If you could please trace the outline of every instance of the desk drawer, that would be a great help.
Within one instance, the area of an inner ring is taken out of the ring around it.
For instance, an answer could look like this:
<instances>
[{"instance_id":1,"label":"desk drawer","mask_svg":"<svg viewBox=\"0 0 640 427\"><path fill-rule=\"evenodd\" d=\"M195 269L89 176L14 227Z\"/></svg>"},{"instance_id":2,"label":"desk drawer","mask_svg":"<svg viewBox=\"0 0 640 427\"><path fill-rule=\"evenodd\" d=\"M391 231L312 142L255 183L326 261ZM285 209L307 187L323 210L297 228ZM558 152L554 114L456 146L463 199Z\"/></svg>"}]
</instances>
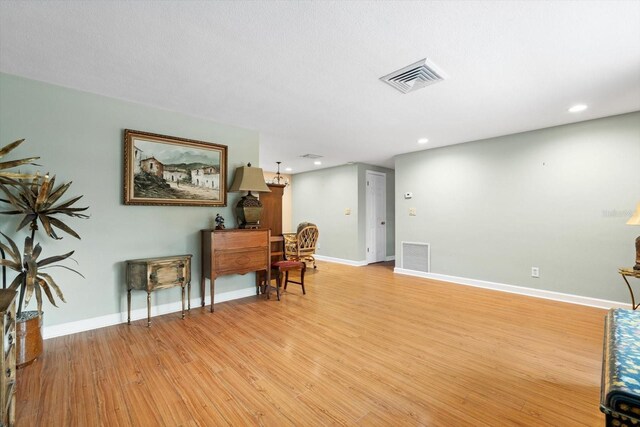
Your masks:
<instances>
[{"instance_id":1,"label":"desk drawer","mask_svg":"<svg viewBox=\"0 0 640 427\"><path fill-rule=\"evenodd\" d=\"M180 285L185 282L186 275L185 268L185 261L176 261L169 263L159 263L150 266L150 277L149 275L150 287L153 289L159 289L165 287L170 287Z\"/></svg>"},{"instance_id":2,"label":"desk drawer","mask_svg":"<svg viewBox=\"0 0 640 427\"><path fill-rule=\"evenodd\" d=\"M217 275L221 275L233 273L237 273L242 274L248 272L259 270L264 270L268 264L268 249L265 247L258 247L254 248L215 250L213 255L214 269Z\"/></svg>"},{"instance_id":3,"label":"desk drawer","mask_svg":"<svg viewBox=\"0 0 640 427\"><path fill-rule=\"evenodd\" d=\"M263 246L268 244L268 230L260 229L255 230L247 230L213 233L213 247L227 250L252 248L251 247Z\"/></svg>"}]
</instances>

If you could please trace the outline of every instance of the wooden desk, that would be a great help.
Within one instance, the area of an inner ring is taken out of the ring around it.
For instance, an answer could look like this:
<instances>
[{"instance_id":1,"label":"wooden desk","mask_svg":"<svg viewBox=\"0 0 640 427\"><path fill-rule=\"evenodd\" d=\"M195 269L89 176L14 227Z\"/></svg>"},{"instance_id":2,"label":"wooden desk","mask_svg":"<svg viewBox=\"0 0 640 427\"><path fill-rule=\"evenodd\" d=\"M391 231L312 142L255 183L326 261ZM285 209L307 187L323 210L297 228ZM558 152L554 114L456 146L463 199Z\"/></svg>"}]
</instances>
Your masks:
<instances>
[{"instance_id":1,"label":"wooden desk","mask_svg":"<svg viewBox=\"0 0 640 427\"><path fill-rule=\"evenodd\" d=\"M201 286L201 306L205 306L205 278L210 280L211 307L210 312L214 311L215 280L218 276L233 274L245 274L251 272L266 271L267 280L270 280L270 229L237 229L209 230L201 230L201 255L202 259Z\"/></svg>"}]
</instances>

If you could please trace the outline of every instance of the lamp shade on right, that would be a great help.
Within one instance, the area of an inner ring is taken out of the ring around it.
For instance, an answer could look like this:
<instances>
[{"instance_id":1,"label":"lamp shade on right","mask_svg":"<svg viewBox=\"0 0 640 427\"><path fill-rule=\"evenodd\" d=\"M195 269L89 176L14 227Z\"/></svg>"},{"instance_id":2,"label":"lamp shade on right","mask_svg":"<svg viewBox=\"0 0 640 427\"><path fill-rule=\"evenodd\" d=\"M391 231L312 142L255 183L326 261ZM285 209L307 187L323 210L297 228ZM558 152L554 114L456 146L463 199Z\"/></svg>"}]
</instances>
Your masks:
<instances>
[{"instance_id":1,"label":"lamp shade on right","mask_svg":"<svg viewBox=\"0 0 640 427\"><path fill-rule=\"evenodd\" d=\"M637 204L636 210L633 214L631 218L628 220L626 224L629 225L640 225L640 203Z\"/></svg>"}]
</instances>

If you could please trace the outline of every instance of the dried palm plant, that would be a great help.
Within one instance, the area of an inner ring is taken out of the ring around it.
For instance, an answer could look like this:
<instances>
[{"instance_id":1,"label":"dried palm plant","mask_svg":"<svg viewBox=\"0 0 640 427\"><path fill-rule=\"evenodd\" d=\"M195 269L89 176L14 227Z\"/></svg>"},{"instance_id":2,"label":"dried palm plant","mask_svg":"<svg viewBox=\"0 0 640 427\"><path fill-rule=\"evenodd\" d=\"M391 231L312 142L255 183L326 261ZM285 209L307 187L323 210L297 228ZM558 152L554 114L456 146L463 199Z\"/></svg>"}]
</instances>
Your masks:
<instances>
[{"instance_id":1,"label":"dried palm plant","mask_svg":"<svg viewBox=\"0 0 640 427\"><path fill-rule=\"evenodd\" d=\"M53 294L54 291L61 301L66 302L59 287L50 275L42 271L47 268L58 267L67 269L76 273L83 277L81 273L69 267L56 263L70 257L74 251L58 256L54 256L38 260L43 248L38 244L34 245L33 238L27 236L25 239L23 255L13 240L6 235L0 232L9 245L0 244L9 258L0 260L0 264L18 272L8 289L20 290L20 298L26 306L35 292L38 313L42 313L42 291L46 295L51 304L57 307ZM18 317L22 313L22 302L18 307Z\"/></svg>"},{"instance_id":2,"label":"dried palm plant","mask_svg":"<svg viewBox=\"0 0 640 427\"><path fill-rule=\"evenodd\" d=\"M0 214L13 215L24 215L16 231L22 230L28 223L32 232L32 240L38 227L37 223L40 222L47 234L54 239L61 239L56 233L54 228L59 229L79 239L81 238L75 231L54 216L60 214L80 218L87 218L89 216L79 213L88 209L87 207L79 208L71 206L83 196L76 197L56 205L58 201L70 187L71 182L55 187L55 176L51 178L47 175L43 176L37 175L30 181L18 180L11 186L0 184L0 188L8 200L1 200L12 205L13 210L0 212Z\"/></svg>"},{"instance_id":3,"label":"dried palm plant","mask_svg":"<svg viewBox=\"0 0 640 427\"><path fill-rule=\"evenodd\" d=\"M52 179L48 175L12 173L5 170L20 165L31 164L38 156L14 161L0 163L0 196L4 196L0 201L11 206L11 210L1 211L0 214L24 216L15 231L19 231L29 224L31 233L25 238L24 249L22 254L13 240L5 234L1 233L7 243L0 242L0 251L2 255L0 263L4 269L8 268L18 273L9 286L10 289L19 289L18 315L22 314L23 302L26 306L35 292L39 314L42 310L42 295L43 291L51 303L56 306L53 293L57 294L58 298L64 302L64 297L59 287L50 275L42 271L46 268L55 267L65 268L83 276L74 269L57 263L70 257L73 252L38 260L43 248L35 242L35 234L40 222L47 235L54 239L62 239L56 233L56 229L61 230L79 239L81 238L74 230L54 216L65 215L78 218L89 218L83 213L88 207L72 207L82 196L58 203L70 186L71 182L55 187L55 175ZM0 159L15 148L25 140L19 140L0 149Z\"/></svg>"},{"instance_id":4,"label":"dried palm plant","mask_svg":"<svg viewBox=\"0 0 640 427\"><path fill-rule=\"evenodd\" d=\"M16 172L11 172L7 170L18 166L30 164L33 165L33 161L39 159L39 157L31 157L23 159L10 161L0 162L0 183L11 184L13 180L20 179L28 179L33 177L33 175ZM16 141L1 148L0 149L0 159L19 146L25 139L21 139Z\"/></svg>"}]
</instances>

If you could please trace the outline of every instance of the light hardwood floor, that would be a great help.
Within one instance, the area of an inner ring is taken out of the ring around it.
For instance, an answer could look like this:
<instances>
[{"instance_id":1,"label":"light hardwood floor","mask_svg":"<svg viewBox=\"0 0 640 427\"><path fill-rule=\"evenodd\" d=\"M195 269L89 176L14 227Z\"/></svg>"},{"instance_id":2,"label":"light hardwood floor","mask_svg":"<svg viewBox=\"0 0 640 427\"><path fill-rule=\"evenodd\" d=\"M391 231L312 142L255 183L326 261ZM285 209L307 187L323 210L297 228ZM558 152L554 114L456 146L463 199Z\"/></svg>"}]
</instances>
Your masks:
<instances>
[{"instance_id":1,"label":"light hardwood floor","mask_svg":"<svg viewBox=\"0 0 640 427\"><path fill-rule=\"evenodd\" d=\"M153 318L150 329L143 320L45 341L45 355L17 375L17 426L206 426L223 425L320 426L329 424L388 426L413 425L446 426L602 426L605 420L598 410L604 310L392 274L389 263L359 268L319 262L318 271L307 274L307 296L303 296L298 285L290 285L281 302L256 297L217 304L215 313L196 307L181 321L179 313Z\"/></svg>"}]
</instances>

